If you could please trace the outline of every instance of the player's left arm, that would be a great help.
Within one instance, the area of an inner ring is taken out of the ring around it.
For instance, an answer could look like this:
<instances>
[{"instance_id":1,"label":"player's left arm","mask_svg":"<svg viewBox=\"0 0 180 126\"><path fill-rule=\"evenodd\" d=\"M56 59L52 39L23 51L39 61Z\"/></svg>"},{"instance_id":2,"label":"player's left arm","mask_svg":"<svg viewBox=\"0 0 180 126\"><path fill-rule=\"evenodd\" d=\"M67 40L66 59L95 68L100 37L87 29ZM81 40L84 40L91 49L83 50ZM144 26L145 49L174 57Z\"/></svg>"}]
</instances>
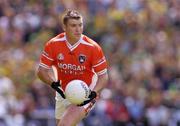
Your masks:
<instances>
[{"instance_id":1,"label":"player's left arm","mask_svg":"<svg viewBox=\"0 0 180 126\"><path fill-rule=\"evenodd\" d=\"M101 75L98 75L98 79L96 84L93 90L94 91L99 94L100 93L102 89L106 87L108 82L108 76L107 72Z\"/></svg>"},{"instance_id":2,"label":"player's left arm","mask_svg":"<svg viewBox=\"0 0 180 126\"><path fill-rule=\"evenodd\" d=\"M106 87L106 86L108 82L108 67L107 63L106 58L101 47L98 45L96 45L93 51L93 58L92 62L94 71L96 73L98 77L98 79L94 88L93 87L93 91L97 92L95 93L100 93L101 90Z\"/></svg>"}]
</instances>

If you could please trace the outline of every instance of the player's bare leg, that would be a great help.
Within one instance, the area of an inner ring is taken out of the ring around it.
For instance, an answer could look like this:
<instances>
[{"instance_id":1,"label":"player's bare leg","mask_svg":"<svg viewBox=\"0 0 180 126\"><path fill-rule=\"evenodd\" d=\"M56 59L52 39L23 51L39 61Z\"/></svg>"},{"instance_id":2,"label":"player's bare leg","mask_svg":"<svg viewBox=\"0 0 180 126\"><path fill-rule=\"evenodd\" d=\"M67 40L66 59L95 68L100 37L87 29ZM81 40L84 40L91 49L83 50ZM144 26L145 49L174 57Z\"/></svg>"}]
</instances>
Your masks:
<instances>
[{"instance_id":1,"label":"player's bare leg","mask_svg":"<svg viewBox=\"0 0 180 126\"><path fill-rule=\"evenodd\" d=\"M61 120L58 124L57 126L76 126L86 115L86 113L83 107L79 107L74 105L69 105L66 111L61 119Z\"/></svg>"}]
</instances>

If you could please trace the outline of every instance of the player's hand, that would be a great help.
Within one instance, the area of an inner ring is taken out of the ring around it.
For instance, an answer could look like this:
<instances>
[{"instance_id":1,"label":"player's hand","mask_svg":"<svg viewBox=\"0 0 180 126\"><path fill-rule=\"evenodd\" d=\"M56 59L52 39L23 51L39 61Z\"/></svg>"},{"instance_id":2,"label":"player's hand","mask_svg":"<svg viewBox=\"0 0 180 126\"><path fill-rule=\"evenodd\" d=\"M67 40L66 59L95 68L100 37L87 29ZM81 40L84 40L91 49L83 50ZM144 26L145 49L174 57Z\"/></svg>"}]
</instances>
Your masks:
<instances>
[{"instance_id":1,"label":"player's hand","mask_svg":"<svg viewBox=\"0 0 180 126\"><path fill-rule=\"evenodd\" d=\"M97 98L97 93L95 91L91 91L89 97L88 95L88 100L86 100L82 103L79 105L77 106L83 106L89 103L94 100L95 100L96 96Z\"/></svg>"},{"instance_id":2,"label":"player's hand","mask_svg":"<svg viewBox=\"0 0 180 126\"><path fill-rule=\"evenodd\" d=\"M65 99L65 95L63 90L61 88L60 82L58 81L56 82L52 82L51 87L55 90Z\"/></svg>"}]
</instances>

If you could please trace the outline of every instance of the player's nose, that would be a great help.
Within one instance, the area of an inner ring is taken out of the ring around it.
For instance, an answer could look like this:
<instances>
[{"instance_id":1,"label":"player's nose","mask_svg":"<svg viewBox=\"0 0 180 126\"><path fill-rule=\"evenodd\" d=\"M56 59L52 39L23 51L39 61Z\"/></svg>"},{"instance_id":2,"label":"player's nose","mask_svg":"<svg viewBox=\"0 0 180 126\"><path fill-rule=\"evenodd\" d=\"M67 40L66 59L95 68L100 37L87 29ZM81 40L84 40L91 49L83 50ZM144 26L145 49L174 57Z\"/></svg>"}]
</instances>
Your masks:
<instances>
[{"instance_id":1,"label":"player's nose","mask_svg":"<svg viewBox=\"0 0 180 126\"><path fill-rule=\"evenodd\" d=\"M81 27L77 26L76 28L76 32L80 32L81 31Z\"/></svg>"}]
</instances>

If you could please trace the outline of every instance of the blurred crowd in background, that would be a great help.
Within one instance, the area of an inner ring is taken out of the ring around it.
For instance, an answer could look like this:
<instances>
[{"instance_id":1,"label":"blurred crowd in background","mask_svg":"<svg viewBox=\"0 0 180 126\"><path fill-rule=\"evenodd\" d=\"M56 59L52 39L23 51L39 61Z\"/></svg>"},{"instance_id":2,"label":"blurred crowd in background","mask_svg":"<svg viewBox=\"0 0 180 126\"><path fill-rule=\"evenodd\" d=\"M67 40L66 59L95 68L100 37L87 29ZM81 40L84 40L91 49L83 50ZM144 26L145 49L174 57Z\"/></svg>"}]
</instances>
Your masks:
<instances>
[{"instance_id":1,"label":"blurred crowd in background","mask_svg":"<svg viewBox=\"0 0 180 126\"><path fill-rule=\"evenodd\" d=\"M65 9L71 8L79 10L84 15L84 34L90 37L99 43L103 49L109 64L109 73L110 79L107 88L102 91L101 95L102 99L98 101L96 106L86 119L82 120L81 126L180 126L180 0L0 0L0 126L51 126L55 125L54 114L54 94L53 90L37 79L35 72L38 66L40 53L43 49L43 45L52 37L56 35L62 31L60 18Z\"/></svg>"}]
</instances>

